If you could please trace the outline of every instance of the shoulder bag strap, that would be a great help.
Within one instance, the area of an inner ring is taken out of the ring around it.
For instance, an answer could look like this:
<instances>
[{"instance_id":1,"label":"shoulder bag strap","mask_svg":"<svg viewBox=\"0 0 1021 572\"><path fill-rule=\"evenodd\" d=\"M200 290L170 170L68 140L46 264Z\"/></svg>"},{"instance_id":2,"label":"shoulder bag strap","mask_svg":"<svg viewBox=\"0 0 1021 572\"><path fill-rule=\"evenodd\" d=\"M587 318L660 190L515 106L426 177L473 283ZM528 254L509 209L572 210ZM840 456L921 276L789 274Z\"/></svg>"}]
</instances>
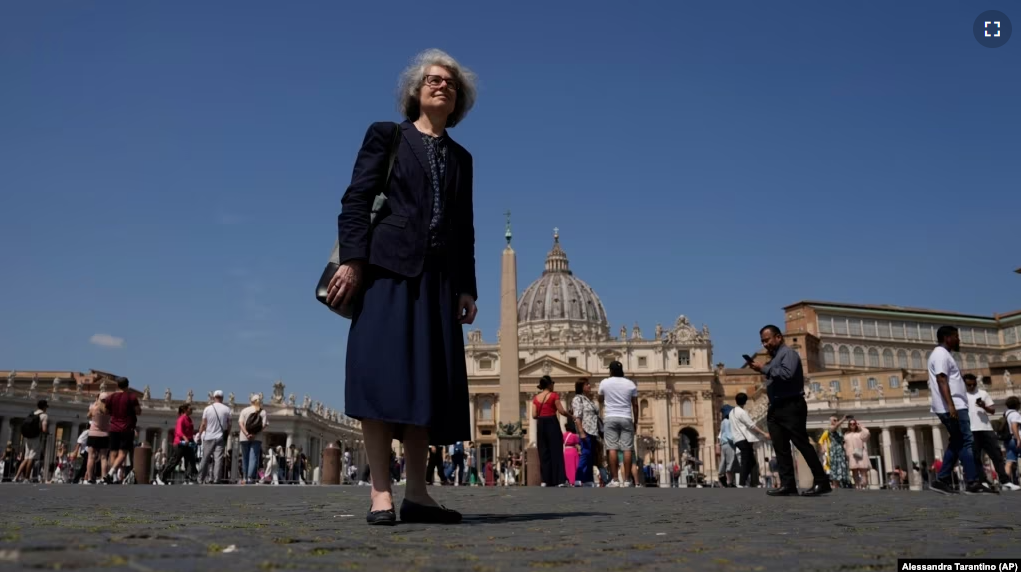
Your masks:
<instances>
[{"instance_id":1,"label":"shoulder bag strap","mask_svg":"<svg viewBox=\"0 0 1021 572\"><path fill-rule=\"evenodd\" d=\"M223 427L220 416L217 409L215 404L211 406L213 409L215 418L216 418L218 426L221 432L221 437L225 439L227 438L226 432Z\"/></svg>"},{"instance_id":2,"label":"shoulder bag strap","mask_svg":"<svg viewBox=\"0 0 1021 572\"><path fill-rule=\"evenodd\" d=\"M374 224L378 217L379 212L383 209L387 202L387 194L394 164L399 147L401 134L401 127L399 123L394 123L394 130L389 149L387 171L383 184L379 192L374 198L370 215L370 226Z\"/></svg>"},{"instance_id":3,"label":"shoulder bag strap","mask_svg":"<svg viewBox=\"0 0 1021 572\"><path fill-rule=\"evenodd\" d=\"M547 395L540 404L541 405L537 408L535 418L538 419L540 415L543 406L551 394L552 393L547 393Z\"/></svg>"}]
</instances>

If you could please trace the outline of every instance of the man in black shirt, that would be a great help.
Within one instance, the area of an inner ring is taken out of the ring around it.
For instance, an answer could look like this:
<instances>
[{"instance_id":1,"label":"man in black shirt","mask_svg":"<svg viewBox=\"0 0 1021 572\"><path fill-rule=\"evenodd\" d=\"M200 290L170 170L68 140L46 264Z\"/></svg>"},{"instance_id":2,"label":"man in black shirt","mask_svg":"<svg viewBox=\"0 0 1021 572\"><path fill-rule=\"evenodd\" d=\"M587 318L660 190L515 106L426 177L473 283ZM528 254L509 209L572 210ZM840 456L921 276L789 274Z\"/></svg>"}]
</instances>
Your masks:
<instances>
[{"instance_id":1,"label":"man in black shirt","mask_svg":"<svg viewBox=\"0 0 1021 572\"><path fill-rule=\"evenodd\" d=\"M766 386L769 405L767 416L768 429L776 456L780 481L779 487L766 492L771 496L795 496L799 494L796 482L791 443L799 450L813 474L814 486L800 494L804 496L818 496L832 492L828 477L807 434L807 405L804 398L804 378L800 356L792 349L784 344L784 339L779 327L768 325L760 330L760 340L772 358L765 366L749 361L750 368L766 376Z\"/></svg>"}]
</instances>

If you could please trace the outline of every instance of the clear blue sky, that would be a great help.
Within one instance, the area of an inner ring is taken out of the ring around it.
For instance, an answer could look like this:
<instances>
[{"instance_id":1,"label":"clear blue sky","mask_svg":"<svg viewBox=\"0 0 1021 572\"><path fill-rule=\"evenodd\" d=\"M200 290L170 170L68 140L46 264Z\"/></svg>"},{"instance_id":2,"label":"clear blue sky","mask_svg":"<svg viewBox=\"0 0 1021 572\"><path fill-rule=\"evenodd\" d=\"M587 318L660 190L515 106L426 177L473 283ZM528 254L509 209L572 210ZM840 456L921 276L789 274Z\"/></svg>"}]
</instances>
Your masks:
<instances>
[{"instance_id":1,"label":"clear blue sky","mask_svg":"<svg viewBox=\"0 0 1021 572\"><path fill-rule=\"evenodd\" d=\"M480 328L495 341L503 210L512 209L521 290L539 274L556 225L575 272L600 293L615 331L638 320L646 332L683 314L713 330L716 360L733 365L757 346L757 327L782 320L781 306L803 298L910 305L986 314L1021 309L1019 230L1021 125L1021 36L999 49L982 48L971 35L972 22L983 10L1000 8L1021 25L1021 3L845 3L638 3L460 3L332 2L65 2L4 2L0 19L0 368L114 370L155 391L269 391L272 380L281 376L293 392L341 406L347 324L316 304L312 290L335 235L335 219L358 145L369 122L396 119L392 97L398 72L415 53L430 46L445 49L480 74L482 90L475 111L451 134L474 154Z\"/></svg>"}]
</instances>

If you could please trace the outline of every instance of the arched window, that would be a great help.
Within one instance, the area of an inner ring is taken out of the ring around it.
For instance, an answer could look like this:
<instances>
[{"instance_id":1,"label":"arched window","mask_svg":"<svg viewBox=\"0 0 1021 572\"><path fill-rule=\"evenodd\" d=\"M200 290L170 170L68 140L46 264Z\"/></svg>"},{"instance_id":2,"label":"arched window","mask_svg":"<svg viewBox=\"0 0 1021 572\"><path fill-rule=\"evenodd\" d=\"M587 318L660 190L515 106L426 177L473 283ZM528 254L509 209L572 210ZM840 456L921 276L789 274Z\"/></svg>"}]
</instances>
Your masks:
<instances>
[{"instance_id":1,"label":"arched window","mask_svg":"<svg viewBox=\"0 0 1021 572\"><path fill-rule=\"evenodd\" d=\"M847 346L840 346L839 351L839 365L850 365L850 352Z\"/></svg>"},{"instance_id":2,"label":"arched window","mask_svg":"<svg viewBox=\"0 0 1021 572\"><path fill-rule=\"evenodd\" d=\"M914 350L911 354L911 365L912 369L919 370L923 369L922 355L920 351Z\"/></svg>"},{"instance_id":3,"label":"arched window","mask_svg":"<svg viewBox=\"0 0 1021 572\"><path fill-rule=\"evenodd\" d=\"M823 359L824 365L831 366L836 364L834 348L830 345L825 345L823 349Z\"/></svg>"},{"instance_id":4,"label":"arched window","mask_svg":"<svg viewBox=\"0 0 1021 572\"><path fill-rule=\"evenodd\" d=\"M967 370L973 370L977 368L977 363L976 358L974 354L969 354L966 358Z\"/></svg>"},{"instance_id":5,"label":"arched window","mask_svg":"<svg viewBox=\"0 0 1021 572\"><path fill-rule=\"evenodd\" d=\"M876 368L880 367L880 363L879 354L875 348L871 348L868 352L869 367L872 367Z\"/></svg>"},{"instance_id":6,"label":"arched window","mask_svg":"<svg viewBox=\"0 0 1021 572\"><path fill-rule=\"evenodd\" d=\"M899 350L897 353L897 366L904 369L907 369L909 365L907 352L904 350Z\"/></svg>"},{"instance_id":7,"label":"arched window","mask_svg":"<svg viewBox=\"0 0 1021 572\"><path fill-rule=\"evenodd\" d=\"M894 357L892 351L889 349L885 349L883 352L883 367L888 368L892 368L895 366L894 361Z\"/></svg>"},{"instance_id":8,"label":"arched window","mask_svg":"<svg viewBox=\"0 0 1021 572\"><path fill-rule=\"evenodd\" d=\"M836 393L840 393L840 381L838 380L832 380L830 383L830 389Z\"/></svg>"},{"instance_id":9,"label":"arched window","mask_svg":"<svg viewBox=\"0 0 1021 572\"><path fill-rule=\"evenodd\" d=\"M860 347L856 347L853 353L854 363L855 367L865 367L865 354L864 350Z\"/></svg>"},{"instance_id":10,"label":"arched window","mask_svg":"<svg viewBox=\"0 0 1021 572\"><path fill-rule=\"evenodd\" d=\"M648 400L642 399L640 403L640 417L644 418L648 417L650 413Z\"/></svg>"},{"instance_id":11,"label":"arched window","mask_svg":"<svg viewBox=\"0 0 1021 572\"><path fill-rule=\"evenodd\" d=\"M980 364L984 367L988 365L989 361L989 357L987 355L983 354L979 356L979 360Z\"/></svg>"},{"instance_id":12,"label":"arched window","mask_svg":"<svg viewBox=\"0 0 1021 572\"><path fill-rule=\"evenodd\" d=\"M691 418L695 417L694 405L691 399L684 399L682 402L682 417L687 418Z\"/></svg>"},{"instance_id":13,"label":"arched window","mask_svg":"<svg viewBox=\"0 0 1021 572\"><path fill-rule=\"evenodd\" d=\"M487 398L482 398L479 403L480 413L480 419L489 421L493 420L493 403L491 399Z\"/></svg>"}]
</instances>

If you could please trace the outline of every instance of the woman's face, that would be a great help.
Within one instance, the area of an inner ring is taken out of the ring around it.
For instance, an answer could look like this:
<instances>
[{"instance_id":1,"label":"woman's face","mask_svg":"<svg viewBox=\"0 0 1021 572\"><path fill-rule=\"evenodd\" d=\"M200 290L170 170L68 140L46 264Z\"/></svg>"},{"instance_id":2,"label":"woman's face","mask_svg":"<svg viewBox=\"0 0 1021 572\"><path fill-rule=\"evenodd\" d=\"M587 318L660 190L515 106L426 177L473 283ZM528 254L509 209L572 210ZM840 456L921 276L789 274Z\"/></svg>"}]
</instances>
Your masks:
<instances>
[{"instance_id":1,"label":"woman's face","mask_svg":"<svg viewBox=\"0 0 1021 572\"><path fill-rule=\"evenodd\" d=\"M431 66L427 71L422 81L422 85L419 94L419 101L421 109L442 113L448 115L454 111L459 84L450 71L440 66Z\"/></svg>"},{"instance_id":2,"label":"woman's face","mask_svg":"<svg viewBox=\"0 0 1021 572\"><path fill-rule=\"evenodd\" d=\"M583 391L586 395L591 393L591 382L586 382L583 387Z\"/></svg>"},{"instance_id":3,"label":"woman's face","mask_svg":"<svg viewBox=\"0 0 1021 572\"><path fill-rule=\"evenodd\" d=\"M849 423L849 427L852 431L856 431L860 428L855 420L851 420Z\"/></svg>"}]
</instances>

